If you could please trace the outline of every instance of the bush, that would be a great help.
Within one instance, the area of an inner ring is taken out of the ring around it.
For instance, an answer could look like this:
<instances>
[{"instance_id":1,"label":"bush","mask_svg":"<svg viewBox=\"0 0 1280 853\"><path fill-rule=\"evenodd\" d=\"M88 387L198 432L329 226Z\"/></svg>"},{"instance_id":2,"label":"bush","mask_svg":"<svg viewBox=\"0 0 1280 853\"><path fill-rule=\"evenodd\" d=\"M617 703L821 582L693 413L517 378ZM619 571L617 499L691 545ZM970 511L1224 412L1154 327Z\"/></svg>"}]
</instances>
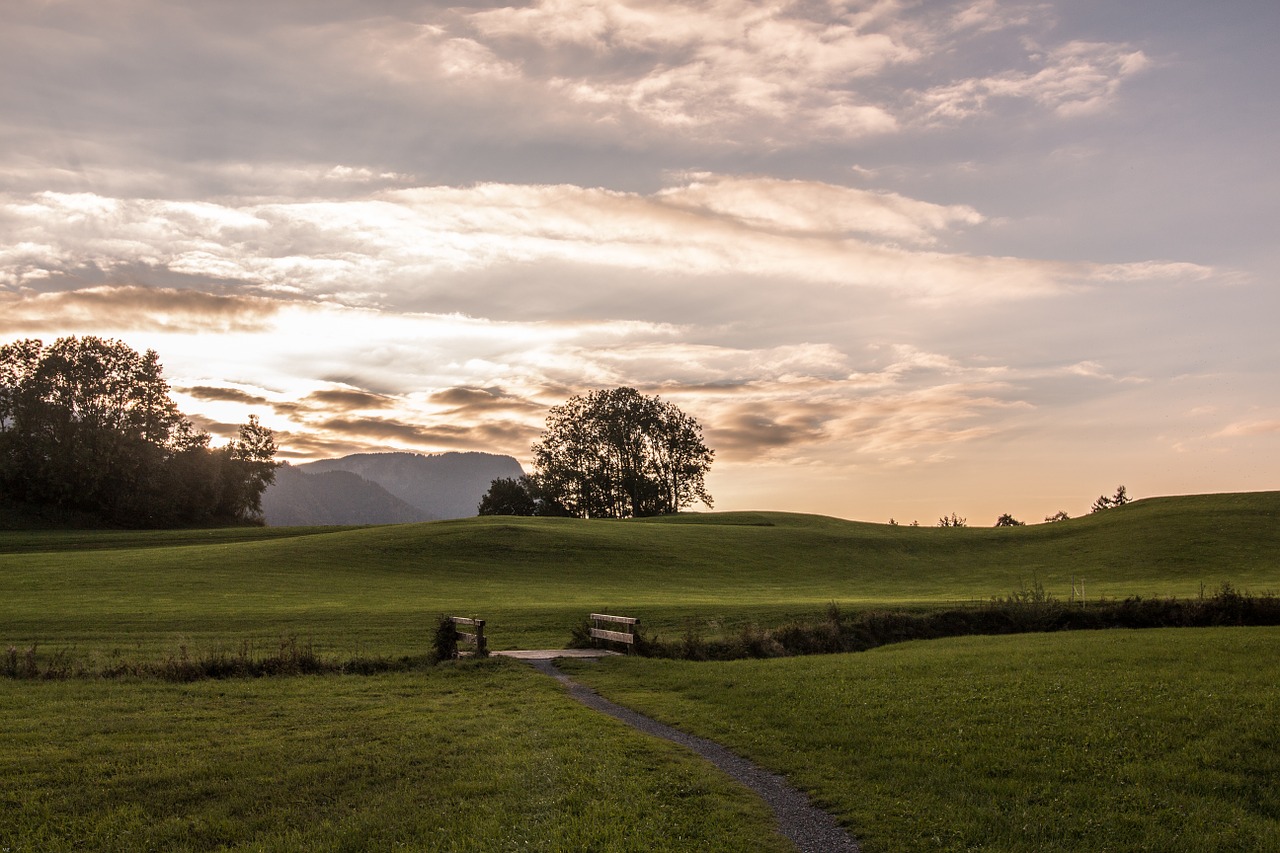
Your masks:
<instances>
[{"instance_id":1,"label":"bush","mask_svg":"<svg viewBox=\"0 0 1280 853\"><path fill-rule=\"evenodd\" d=\"M893 643L969 635L990 635L1112 628L1205 627L1225 625L1280 625L1280 598L1270 594L1258 596L1239 592L1227 583L1213 596L1196 600L1128 598L1122 601L1101 601L1087 607L1063 602L1047 591L1037 579L1006 595L977 606L920 612L870 610L846 616L835 603L828 606L824 619L808 622L794 622L769 630L750 624L730 638L706 639L690 623L680 641L662 642L655 638L637 646L635 651L646 656L695 660L722 660L861 651Z\"/></svg>"},{"instance_id":2,"label":"bush","mask_svg":"<svg viewBox=\"0 0 1280 853\"><path fill-rule=\"evenodd\" d=\"M457 659L458 655L458 643L459 637L456 625L451 618L445 615L440 615L434 635L431 654L434 662Z\"/></svg>"}]
</instances>

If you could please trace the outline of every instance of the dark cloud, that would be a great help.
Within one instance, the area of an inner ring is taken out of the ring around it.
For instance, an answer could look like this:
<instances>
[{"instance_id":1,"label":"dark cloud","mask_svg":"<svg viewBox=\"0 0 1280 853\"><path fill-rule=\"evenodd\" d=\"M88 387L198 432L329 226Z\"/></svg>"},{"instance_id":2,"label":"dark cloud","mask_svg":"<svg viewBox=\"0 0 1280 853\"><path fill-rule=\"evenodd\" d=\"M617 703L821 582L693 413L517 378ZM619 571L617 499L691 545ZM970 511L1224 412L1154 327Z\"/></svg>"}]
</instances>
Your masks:
<instances>
[{"instance_id":1,"label":"dark cloud","mask_svg":"<svg viewBox=\"0 0 1280 853\"><path fill-rule=\"evenodd\" d=\"M340 436L359 437L378 442L397 442L424 448L449 448L523 453L538 431L528 425L510 422L485 423L473 426L451 425L434 425L426 426L383 418L333 418L318 425L321 429Z\"/></svg>"},{"instance_id":2,"label":"dark cloud","mask_svg":"<svg viewBox=\"0 0 1280 853\"><path fill-rule=\"evenodd\" d=\"M249 405L272 405L266 398L248 393L234 388L206 386L194 386L177 389L183 393L201 400L216 402L231 402Z\"/></svg>"},{"instance_id":3,"label":"dark cloud","mask_svg":"<svg viewBox=\"0 0 1280 853\"><path fill-rule=\"evenodd\" d=\"M356 411L392 408L396 402L387 396L357 389L332 389L313 392L300 401L303 406L314 404L314 408L331 410Z\"/></svg>"},{"instance_id":4,"label":"dark cloud","mask_svg":"<svg viewBox=\"0 0 1280 853\"><path fill-rule=\"evenodd\" d=\"M258 297L213 294L199 291L135 286L104 286L80 290L49 293L0 294L0 332L18 332L52 327L94 329L105 328L121 331L213 333L264 331L281 306L279 302Z\"/></svg>"},{"instance_id":5,"label":"dark cloud","mask_svg":"<svg viewBox=\"0 0 1280 853\"><path fill-rule=\"evenodd\" d=\"M431 401L438 404L452 407L449 415L479 415L502 411L509 412L540 411L544 409L542 405L509 393L497 386L483 388L463 386L444 389L431 396Z\"/></svg>"},{"instance_id":6,"label":"dark cloud","mask_svg":"<svg viewBox=\"0 0 1280 853\"><path fill-rule=\"evenodd\" d=\"M324 458L335 458L375 449L364 443L342 440L331 437L293 431L276 431L275 436L278 447L278 459L295 459L307 461Z\"/></svg>"},{"instance_id":7,"label":"dark cloud","mask_svg":"<svg viewBox=\"0 0 1280 853\"><path fill-rule=\"evenodd\" d=\"M817 442L826 437L824 426L835 414L830 407L764 405L737 408L706 427L708 443L725 457L731 459L747 459L758 458L772 451L796 445Z\"/></svg>"}]
</instances>

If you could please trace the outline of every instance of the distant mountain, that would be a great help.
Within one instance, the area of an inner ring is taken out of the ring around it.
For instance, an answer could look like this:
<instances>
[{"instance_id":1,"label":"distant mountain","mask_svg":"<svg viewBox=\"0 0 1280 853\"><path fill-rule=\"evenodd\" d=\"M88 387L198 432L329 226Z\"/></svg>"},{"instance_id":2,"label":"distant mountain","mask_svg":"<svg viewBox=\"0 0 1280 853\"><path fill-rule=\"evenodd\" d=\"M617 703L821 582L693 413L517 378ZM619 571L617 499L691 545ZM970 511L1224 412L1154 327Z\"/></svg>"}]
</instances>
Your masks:
<instances>
[{"instance_id":1,"label":"distant mountain","mask_svg":"<svg viewBox=\"0 0 1280 853\"><path fill-rule=\"evenodd\" d=\"M475 516L478 502L496 477L520 477L524 471L513 457L477 452L453 452L430 455L393 452L364 454L281 468L276 482L263 496L264 516L268 525L398 523L427 520Z\"/></svg>"},{"instance_id":2,"label":"distant mountain","mask_svg":"<svg viewBox=\"0 0 1280 853\"><path fill-rule=\"evenodd\" d=\"M430 520L430 514L393 496L379 485L349 471L333 471L308 473L295 466L285 466L277 470L275 483L264 492L262 500L264 519L269 526L340 525L402 523Z\"/></svg>"}]
</instances>

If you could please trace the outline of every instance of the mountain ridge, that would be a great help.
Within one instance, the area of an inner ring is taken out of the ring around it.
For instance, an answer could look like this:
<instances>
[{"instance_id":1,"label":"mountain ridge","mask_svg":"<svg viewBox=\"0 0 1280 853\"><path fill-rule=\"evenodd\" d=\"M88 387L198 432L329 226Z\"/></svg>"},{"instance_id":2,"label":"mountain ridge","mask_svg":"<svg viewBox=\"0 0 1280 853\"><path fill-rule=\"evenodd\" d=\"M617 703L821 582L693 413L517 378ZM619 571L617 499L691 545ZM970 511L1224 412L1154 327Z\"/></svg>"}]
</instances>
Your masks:
<instances>
[{"instance_id":1,"label":"mountain ridge","mask_svg":"<svg viewBox=\"0 0 1280 853\"><path fill-rule=\"evenodd\" d=\"M519 477L525 472L514 457L477 451L424 454L401 451L356 454L280 468L276 481L263 495L264 519L269 526L281 526L403 523L474 516L480 499L496 477Z\"/></svg>"}]
</instances>

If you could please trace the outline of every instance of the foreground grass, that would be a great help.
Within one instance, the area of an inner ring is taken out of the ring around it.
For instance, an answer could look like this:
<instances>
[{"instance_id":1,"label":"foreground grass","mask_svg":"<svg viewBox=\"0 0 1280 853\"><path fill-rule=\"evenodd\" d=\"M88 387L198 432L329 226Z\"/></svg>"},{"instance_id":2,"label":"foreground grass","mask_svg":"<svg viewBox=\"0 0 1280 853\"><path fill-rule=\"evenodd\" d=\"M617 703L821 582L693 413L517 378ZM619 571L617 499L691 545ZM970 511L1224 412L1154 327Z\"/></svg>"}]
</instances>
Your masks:
<instances>
[{"instance_id":1,"label":"foreground grass","mask_svg":"<svg viewBox=\"0 0 1280 853\"><path fill-rule=\"evenodd\" d=\"M1063 599L1083 576L1088 596L1194 596L1227 582L1251 592L1280 592L1280 492L1145 500L1075 521L1018 528L908 528L781 513L696 514L635 522L492 518L382 527L143 532L0 531L0 648L67 650L78 659L109 666L130 659L160 660L186 646L192 654L278 646L282 637L296 637L320 654L404 656L424 653L435 617L442 612L487 618L492 648L560 647L587 612L604 610L640 616L647 632L671 639L693 627L709 636L820 615L827 604L923 607L990 600L1035 579Z\"/></svg>"},{"instance_id":2,"label":"foreground grass","mask_svg":"<svg viewBox=\"0 0 1280 853\"><path fill-rule=\"evenodd\" d=\"M633 659L565 665L610 698L692 732L714 739L792 778L848 824L867 851L983 850L1000 851L1273 851L1280 845L1280 628L1237 628L1099 632L971 638L910 643L859 654L711 664Z\"/></svg>"},{"instance_id":3,"label":"foreground grass","mask_svg":"<svg viewBox=\"0 0 1280 853\"><path fill-rule=\"evenodd\" d=\"M753 796L675 747L645 738L567 698L556 684L521 664L492 660L409 675L277 678L174 685L151 681L0 682L0 849L11 851L361 850L476 851L575 850L644 851L783 851L791 848L773 832L772 816Z\"/></svg>"}]
</instances>

